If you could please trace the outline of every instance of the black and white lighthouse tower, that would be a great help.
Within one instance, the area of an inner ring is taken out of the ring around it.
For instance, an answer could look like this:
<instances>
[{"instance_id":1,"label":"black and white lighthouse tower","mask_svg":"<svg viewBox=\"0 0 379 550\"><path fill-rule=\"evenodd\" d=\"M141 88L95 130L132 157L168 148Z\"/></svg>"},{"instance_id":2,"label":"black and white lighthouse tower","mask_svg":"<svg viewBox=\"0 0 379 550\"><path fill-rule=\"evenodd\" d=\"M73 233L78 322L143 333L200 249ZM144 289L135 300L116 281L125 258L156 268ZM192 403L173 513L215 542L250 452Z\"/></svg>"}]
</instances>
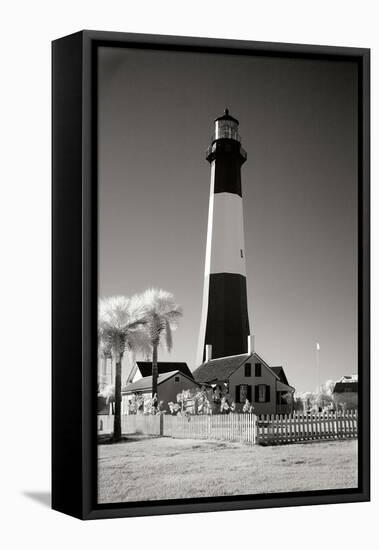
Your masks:
<instances>
[{"instance_id":1,"label":"black and white lighthouse tower","mask_svg":"<svg viewBox=\"0 0 379 550\"><path fill-rule=\"evenodd\" d=\"M225 108L225 114L215 120L213 140L205 155L211 166L211 177L203 301L197 360L199 364L210 357L217 358L246 353L248 349L250 336L247 301L246 270L241 173L241 167L248 157L241 145L238 129L239 123Z\"/></svg>"}]
</instances>

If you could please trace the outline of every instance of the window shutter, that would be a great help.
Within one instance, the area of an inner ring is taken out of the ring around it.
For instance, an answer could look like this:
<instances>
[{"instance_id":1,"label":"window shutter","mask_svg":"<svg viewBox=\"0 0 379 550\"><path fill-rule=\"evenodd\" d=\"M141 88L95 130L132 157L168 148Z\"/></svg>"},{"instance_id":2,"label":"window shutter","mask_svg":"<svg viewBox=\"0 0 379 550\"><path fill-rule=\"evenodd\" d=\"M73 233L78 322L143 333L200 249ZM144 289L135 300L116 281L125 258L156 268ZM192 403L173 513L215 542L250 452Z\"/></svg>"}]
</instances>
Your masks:
<instances>
[{"instance_id":1,"label":"window shutter","mask_svg":"<svg viewBox=\"0 0 379 550\"><path fill-rule=\"evenodd\" d=\"M240 402L240 387L238 384L236 387L236 395L235 402L238 403Z\"/></svg>"},{"instance_id":2,"label":"window shutter","mask_svg":"<svg viewBox=\"0 0 379 550\"><path fill-rule=\"evenodd\" d=\"M269 402L270 400L270 386L268 385L266 385L266 402Z\"/></svg>"},{"instance_id":3,"label":"window shutter","mask_svg":"<svg viewBox=\"0 0 379 550\"><path fill-rule=\"evenodd\" d=\"M252 402L252 389L251 385L248 385L247 388L247 398L250 403Z\"/></svg>"},{"instance_id":4,"label":"window shutter","mask_svg":"<svg viewBox=\"0 0 379 550\"><path fill-rule=\"evenodd\" d=\"M259 385L255 385L254 388L255 388L254 395L254 401L257 402L259 401Z\"/></svg>"}]
</instances>

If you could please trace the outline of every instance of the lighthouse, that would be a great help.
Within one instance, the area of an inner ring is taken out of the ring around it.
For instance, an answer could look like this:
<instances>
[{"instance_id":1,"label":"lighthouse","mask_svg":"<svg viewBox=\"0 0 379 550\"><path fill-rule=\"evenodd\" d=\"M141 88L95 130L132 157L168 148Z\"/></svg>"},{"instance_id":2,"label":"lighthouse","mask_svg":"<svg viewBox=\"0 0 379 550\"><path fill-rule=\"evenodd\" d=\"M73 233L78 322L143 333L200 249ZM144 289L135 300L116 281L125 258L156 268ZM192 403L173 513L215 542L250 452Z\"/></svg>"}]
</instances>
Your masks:
<instances>
[{"instance_id":1,"label":"lighthouse","mask_svg":"<svg viewBox=\"0 0 379 550\"><path fill-rule=\"evenodd\" d=\"M246 268L246 257L244 239L243 207L241 177L241 167L247 159L246 151L242 148L238 131L240 122L230 115L226 108L224 114L215 120L213 138L205 156L211 168L209 207L205 267L203 300L197 359L199 364L208 359L231 356L251 351L248 343L250 334L247 301Z\"/></svg>"}]
</instances>

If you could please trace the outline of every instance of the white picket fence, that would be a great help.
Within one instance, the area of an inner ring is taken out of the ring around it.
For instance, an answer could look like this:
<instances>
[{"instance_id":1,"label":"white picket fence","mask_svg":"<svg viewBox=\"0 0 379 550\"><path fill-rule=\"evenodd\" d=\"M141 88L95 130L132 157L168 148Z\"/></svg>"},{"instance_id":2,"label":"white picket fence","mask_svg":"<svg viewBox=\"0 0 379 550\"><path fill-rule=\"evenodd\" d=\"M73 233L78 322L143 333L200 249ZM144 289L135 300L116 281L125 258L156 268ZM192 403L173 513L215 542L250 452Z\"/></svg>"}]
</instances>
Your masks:
<instances>
[{"instance_id":1,"label":"white picket fence","mask_svg":"<svg viewBox=\"0 0 379 550\"><path fill-rule=\"evenodd\" d=\"M256 416L252 414L232 414L228 415L212 415L190 416L177 416L165 415L163 418L163 435L177 438L200 439L223 440L241 442L251 444L255 444L256 440Z\"/></svg>"},{"instance_id":2,"label":"white picket fence","mask_svg":"<svg viewBox=\"0 0 379 550\"><path fill-rule=\"evenodd\" d=\"M262 415L257 418L257 444L279 444L321 440L358 438L358 411L354 410L341 412L329 412L302 414L300 413L294 413L290 415Z\"/></svg>"},{"instance_id":3,"label":"white picket fence","mask_svg":"<svg viewBox=\"0 0 379 550\"><path fill-rule=\"evenodd\" d=\"M176 438L234 441L250 444L283 444L322 440L349 439L358 437L358 411L314 413L308 414L294 413L290 415L262 415L258 417L253 414L244 414L185 416L157 415L122 415L122 434L135 434L158 435ZM98 416L98 434L112 433L113 429L113 416Z\"/></svg>"},{"instance_id":4,"label":"white picket fence","mask_svg":"<svg viewBox=\"0 0 379 550\"><path fill-rule=\"evenodd\" d=\"M123 434L134 434L157 435L161 435L162 430L161 427L163 416L141 415L121 415L121 428ZM109 434L113 432L113 428L114 416L106 415L99 415L98 420L98 434Z\"/></svg>"}]
</instances>

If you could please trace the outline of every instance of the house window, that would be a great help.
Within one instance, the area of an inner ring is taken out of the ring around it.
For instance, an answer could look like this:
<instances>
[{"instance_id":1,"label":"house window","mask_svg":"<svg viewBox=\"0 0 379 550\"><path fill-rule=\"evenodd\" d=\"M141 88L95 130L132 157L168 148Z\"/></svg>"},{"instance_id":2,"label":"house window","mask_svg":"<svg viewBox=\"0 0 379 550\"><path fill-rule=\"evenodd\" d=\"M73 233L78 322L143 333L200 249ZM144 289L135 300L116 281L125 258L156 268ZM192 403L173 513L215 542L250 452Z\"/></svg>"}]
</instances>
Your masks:
<instances>
[{"instance_id":1,"label":"house window","mask_svg":"<svg viewBox=\"0 0 379 550\"><path fill-rule=\"evenodd\" d=\"M251 401L251 386L246 384L242 384L238 386L236 386L236 402L239 403L243 404L246 402L246 398L250 403Z\"/></svg>"},{"instance_id":2,"label":"house window","mask_svg":"<svg viewBox=\"0 0 379 550\"><path fill-rule=\"evenodd\" d=\"M259 384L258 387L259 388L258 393L258 402L262 403L266 401L266 385L262 384Z\"/></svg>"},{"instance_id":3,"label":"house window","mask_svg":"<svg viewBox=\"0 0 379 550\"><path fill-rule=\"evenodd\" d=\"M250 363L246 363L244 367L245 370L245 374L244 372L245 377L251 377L251 365Z\"/></svg>"},{"instance_id":4,"label":"house window","mask_svg":"<svg viewBox=\"0 0 379 550\"><path fill-rule=\"evenodd\" d=\"M180 377L179 376L175 376L174 380L177 384L180 380Z\"/></svg>"},{"instance_id":5,"label":"house window","mask_svg":"<svg viewBox=\"0 0 379 550\"><path fill-rule=\"evenodd\" d=\"M268 385L263 384L259 384L255 386L255 402L261 403L265 403L270 401L270 386Z\"/></svg>"},{"instance_id":6,"label":"house window","mask_svg":"<svg viewBox=\"0 0 379 550\"><path fill-rule=\"evenodd\" d=\"M257 377L261 377L262 373L261 375L262 368L261 370L261 363L256 363L255 366L255 376Z\"/></svg>"}]
</instances>

